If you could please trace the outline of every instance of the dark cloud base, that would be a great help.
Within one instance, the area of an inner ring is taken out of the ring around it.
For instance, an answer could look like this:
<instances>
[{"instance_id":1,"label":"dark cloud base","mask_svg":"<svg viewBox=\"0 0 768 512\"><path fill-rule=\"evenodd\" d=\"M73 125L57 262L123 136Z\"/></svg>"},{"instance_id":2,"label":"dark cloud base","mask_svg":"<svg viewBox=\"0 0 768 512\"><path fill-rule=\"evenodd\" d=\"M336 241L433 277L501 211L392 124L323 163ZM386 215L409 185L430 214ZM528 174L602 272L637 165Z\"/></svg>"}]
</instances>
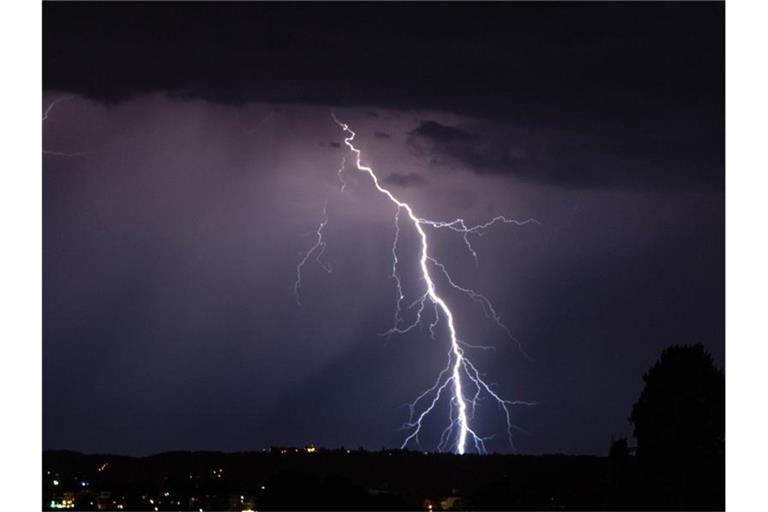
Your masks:
<instances>
[{"instance_id":1,"label":"dark cloud base","mask_svg":"<svg viewBox=\"0 0 768 512\"><path fill-rule=\"evenodd\" d=\"M43 53L44 87L110 102L161 90L183 99L201 98L216 102L293 102L401 109L435 109L465 114L497 124L524 128L529 136L521 145L509 128L492 129L490 134L425 121L415 133L433 142L433 151L468 164L475 172L504 175L569 187L723 187L724 156L724 4L719 2L647 3L459 3L191 3L82 3L44 2Z\"/></svg>"},{"instance_id":2,"label":"dark cloud base","mask_svg":"<svg viewBox=\"0 0 768 512\"><path fill-rule=\"evenodd\" d=\"M647 190L673 189L694 191L723 189L724 183L724 126L688 126L686 120L674 119L667 123L653 127L629 124L612 133L596 133L584 125L573 127L551 123L540 123L534 128L517 125L484 122L465 128L444 125L432 120L423 121L406 139L413 153L429 157L434 165L443 166L455 162L476 174L514 177L525 181L568 188L623 188Z\"/></svg>"},{"instance_id":3,"label":"dark cloud base","mask_svg":"<svg viewBox=\"0 0 768 512\"><path fill-rule=\"evenodd\" d=\"M383 181L386 183L405 188L408 187L421 187L427 184L427 180L421 174L411 172L413 173L392 173L385 177Z\"/></svg>"},{"instance_id":4,"label":"dark cloud base","mask_svg":"<svg viewBox=\"0 0 768 512\"><path fill-rule=\"evenodd\" d=\"M402 4L376 3L85 3L45 2L43 8L43 43L44 87L113 101L148 92L166 91L218 101L303 101L351 105L363 104L401 108L432 108L517 117L533 114L559 118L590 112L604 118L661 107L680 112L694 110L722 114L724 83L724 4L717 2L694 3L424 3Z\"/></svg>"}]
</instances>

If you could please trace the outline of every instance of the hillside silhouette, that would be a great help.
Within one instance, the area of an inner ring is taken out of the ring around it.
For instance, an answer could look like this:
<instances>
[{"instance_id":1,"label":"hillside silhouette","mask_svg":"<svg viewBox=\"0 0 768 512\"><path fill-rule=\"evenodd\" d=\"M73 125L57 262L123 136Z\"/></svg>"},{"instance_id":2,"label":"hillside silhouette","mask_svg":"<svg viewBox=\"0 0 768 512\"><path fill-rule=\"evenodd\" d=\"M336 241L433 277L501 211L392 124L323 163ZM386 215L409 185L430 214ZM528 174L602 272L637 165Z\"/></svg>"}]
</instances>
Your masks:
<instances>
[{"instance_id":1,"label":"hillside silhouette","mask_svg":"<svg viewBox=\"0 0 768 512\"><path fill-rule=\"evenodd\" d=\"M86 454L68 451L43 452L43 507L47 509L74 508L80 510L421 510L724 510L724 375L701 345L668 348L644 376L645 386L629 417L637 443L634 447L622 436L607 444L607 456L541 455L459 455L396 450L373 452L345 449L324 450L313 447L274 447L258 452L227 453L209 452L169 452L146 457Z\"/></svg>"}]
</instances>

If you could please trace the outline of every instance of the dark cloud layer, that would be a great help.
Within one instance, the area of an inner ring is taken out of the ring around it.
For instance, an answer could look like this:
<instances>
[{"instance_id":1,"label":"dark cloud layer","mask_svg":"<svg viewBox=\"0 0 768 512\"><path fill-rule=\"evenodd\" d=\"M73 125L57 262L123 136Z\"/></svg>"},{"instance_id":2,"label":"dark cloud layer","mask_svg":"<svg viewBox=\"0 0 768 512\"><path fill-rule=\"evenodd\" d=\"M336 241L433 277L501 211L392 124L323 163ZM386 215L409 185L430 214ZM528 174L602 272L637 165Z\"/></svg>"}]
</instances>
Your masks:
<instances>
[{"instance_id":1,"label":"dark cloud layer","mask_svg":"<svg viewBox=\"0 0 768 512\"><path fill-rule=\"evenodd\" d=\"M443 125L435 121L429 120L423 122L415 129L410 134L424 137L440 144L464 143L474 138L467 132L455 127Z\"/></svg>"},{"instance_id":2,"label":"dark cloud layer","mask_svg":"<svg viewBox=\"0 0 768 512\"><path fill-rule=\"evenodd\" d=\"M391 184L401 188L414 187L421 187L426 185L427 181L421 174L410 172L412 173L392 173L386 176L383 181L388 184Z\"/></svg>"},{"instance_id":3,"label":"dark cloud layer","mask_svg":"<svg viewBox=\"0 0 768 512\"><path fill-rule=\"evenodd\" d=\"M521 161L518 148L478 147L467 142L442 149L475 167L477 172L514 173L542 181L573 186L652 185L692 181L695 185L722 184L724 121L724 3L641 3L432 3L394 4L376 3L299 4L257 3L134 4L133 3L44 3L44 87L114 102L147 92L168 91L179 97L234 103L247 101L294 102L452 111L529 129L540 148L526 147ZM614 158L585 162L580 151L597 151L638 157L657 169L656 175L626 179ZM555 152L549 171L541 171L533 160ZM424 131L439 130L438 126L423 126ZM445 142L445 134L432 133Z\"/></svg>"},{"instance_id":4,"label":"dark cloud layer","mask_svg":"<svg viewBox=\"0 0 768 512\"><path fill-rule=\"evenodd\" d=\"M723 99L723 3L659 4L594 3L585 5L496 3L492 4L351 4L198 3L193 5L155 4L48 3L44 4L44 87L69 90L104 99L117 99L149 91L172 90L223 101L256 100L284 100L382 104L397 107L456 109L523 114L520 106L545 104L552 97L559 103L549 106L549 114L558 117L576 105L597 107L604 113L623 107L639 113L655 102L682 110L693 107L717 110Z\"/></svg>"},{"instance_id":5,"label":"dark cloud layer","mask_svg":"<svg viewBox=\"0 0 768 512\"><path fill-rule=\"evenodd\" d=\"M594 134L551 123L540 123L535 127L481 123L465 128L444 125L432 120L424 121L408 135L408 143L414 152L432 158L432 164L443 165L453 160L475 173L515 177L522 180L571 188L594 187L614 187L652 189L676 188L697 189L721 189L724 182L724 150L722 126L690 126L684 121L670 119L668 123L652 127L644 125L626 126L617 133L596 139ZM690 133L696 133L696 140L692 140Z\"/></svg>"}]
</instances>

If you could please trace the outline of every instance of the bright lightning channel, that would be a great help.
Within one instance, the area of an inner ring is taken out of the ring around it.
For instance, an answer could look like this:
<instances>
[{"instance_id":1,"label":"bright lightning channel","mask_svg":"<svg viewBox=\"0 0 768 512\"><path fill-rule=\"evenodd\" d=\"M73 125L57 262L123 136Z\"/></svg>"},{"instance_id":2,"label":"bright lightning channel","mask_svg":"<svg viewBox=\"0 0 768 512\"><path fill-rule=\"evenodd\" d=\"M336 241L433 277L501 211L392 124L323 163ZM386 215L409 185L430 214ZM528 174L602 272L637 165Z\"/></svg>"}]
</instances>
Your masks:
<instances>
[{"instance_id":1,"label":"bright lightning channel","mask_svg":"<svg viewBox=\"0 0 768 512\"><path fill-rule=\"evenodd\" d=\"M403 427L409 432L402 444L403 449L413 442L419 445L423 422L434 409L449 388L450 392L448 426L442 431L437 449L441 451L450 448L458 454L466 453L469 439L477 453L486 453L485 443L490 437L481 437L471 425L478 404L484 393L499 405L504 414L509 442L513 446L512 431L519 428L512 424L510 406L534 404L530 402L505 400L485 382L477 368L466 356L463 347L486 349L493 347L472 345L461 340L458 336L453 313L446 301L438 292L430 268L436 268L452 288L466 295L481 306L486 316L502 329L509 338L517 342L487 297L468 288L458 285L450 276L445 266L430 254L429 239L424 228L447 229L460 233L469 252L477 262L477 254L470 240L469 235L481 236L495 224L510 224L521 226L531 223L539 224L534 218L521 221L498 216L483 224L468 226L463 219L449 221L436 221L418 217L411 206L397 198L392 192L382 186L374 170L362 163L361 150L354 145L355 133L349 126L331 115L345 135L344 143L355 157L354 164L357 170L369 175L376 189L395 205L395 237L392 248L393 261L392 276L395 282L397 296L393 327L384 334L406 333L420 324L428 299L434 307L434 318L429 325L430 334L434 337L434 329L444 317L451 341L447 365L439 374L434 384L409 404L410 417ZM400 232L400 219L403 211L418 234L420 241L419 267L425 287L423 293L409 308L418 307L415 321L404 327L400 327L402 306L405 296L398 268L398 244ZM298 303L302 269L313 254L321 267L330 273L330 267L319 259L326 248L321 234L328 221L326 201L323 218L317 229L315 245L306 252L297 267L294 291ZM338 175L344 191L346 184L343 179L344 161Z\"/></svg>"}]
</instances>

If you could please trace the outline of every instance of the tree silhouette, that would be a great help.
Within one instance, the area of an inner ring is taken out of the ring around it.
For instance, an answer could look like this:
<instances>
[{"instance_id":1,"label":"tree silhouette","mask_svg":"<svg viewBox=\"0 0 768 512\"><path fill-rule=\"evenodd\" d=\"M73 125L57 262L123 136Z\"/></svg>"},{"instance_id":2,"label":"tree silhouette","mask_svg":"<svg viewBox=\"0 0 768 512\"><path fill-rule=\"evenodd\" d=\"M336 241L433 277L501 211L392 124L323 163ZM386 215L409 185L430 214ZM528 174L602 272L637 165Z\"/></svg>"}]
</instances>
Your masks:
<instances>
[{"instance_id":1,"label":"tree silhouette","mask_svg":"<svg viewBox=\"0 0 768 512\"><path fill-rule=\"evenodd\" d=\"M628 441L623 435L612 441L610 446L608 455L610 471L609 476L609 499L611 503L615 505L628 503L633 497L633 482L634 478L632 450L629 446Z\"/></svg>"},{"instance_id":2,"label":"tree silhouette","mask_svg":"<svg viewBox=\"0 0 768 512\"><path fill-rule=\"evenodd\" d=\"M725 380L723 372L715 366L711 356L701 344L691 346L672 346L663 351L660 358L643 377L645 386L638 401L633 408L630 420L634 425L634 434L637 440L637 457L643 472L648 498L678 507L719 508L724 502L725 406Z\"/></svg>"}]
</instances>

